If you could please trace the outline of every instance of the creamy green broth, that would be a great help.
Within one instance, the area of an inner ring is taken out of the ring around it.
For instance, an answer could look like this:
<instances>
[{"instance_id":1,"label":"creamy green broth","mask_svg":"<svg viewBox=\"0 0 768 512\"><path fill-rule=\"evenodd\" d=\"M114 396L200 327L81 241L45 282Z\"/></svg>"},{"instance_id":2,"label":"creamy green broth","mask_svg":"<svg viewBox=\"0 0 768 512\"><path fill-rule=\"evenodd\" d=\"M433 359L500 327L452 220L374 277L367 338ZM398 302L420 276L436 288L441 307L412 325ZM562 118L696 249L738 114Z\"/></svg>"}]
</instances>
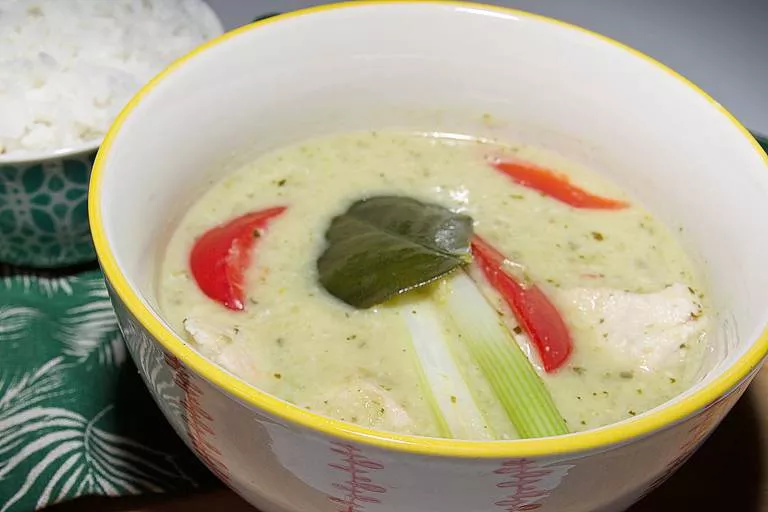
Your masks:
<instances>
[{"instance_id":1,"label":"creamy green broth","mask_svg":"<svg viewBox=\"0 0 768 512\"><path fill-rule=\"evenodd\" d=\"M537 367L570 431L586 430L629 418L667 401L691 386L701 370L707 348L703 286L690 259L670 231L616 186L595 173L540 149L463 139L390 132L366 132L318 138L268 153L211 186L185 214L167 246L159 281L160 307L171 326L207 357L258 388L313 412L384 430L429 436L441 435L437 420L423 389L423 379L401 308L383 306L358 311L330 296L317 282L316 261L325 246L324 234L332 218L360 198L384 194L406 195L468 214L475 220L474 230L526 269L529 276L544 290L563 315L574 339L574 351L567 365L551 375L542 370L523 335L517 337ZM287 205L287 211L273 221L255 250L247 275L247 303L244 312L230 311L203 295L190 275L188 264L191 245L203 232L240 214L276 205ZM630 201L631 207L620 210L578 210L515 183L488 165L487 157L517 158L566 173L573 182L595 194ZM477 438L515 438L517 433L464 349L458 345L452 348L474 390L474 399L489 421L488 430Z\"/></svg>"}]
</instances>

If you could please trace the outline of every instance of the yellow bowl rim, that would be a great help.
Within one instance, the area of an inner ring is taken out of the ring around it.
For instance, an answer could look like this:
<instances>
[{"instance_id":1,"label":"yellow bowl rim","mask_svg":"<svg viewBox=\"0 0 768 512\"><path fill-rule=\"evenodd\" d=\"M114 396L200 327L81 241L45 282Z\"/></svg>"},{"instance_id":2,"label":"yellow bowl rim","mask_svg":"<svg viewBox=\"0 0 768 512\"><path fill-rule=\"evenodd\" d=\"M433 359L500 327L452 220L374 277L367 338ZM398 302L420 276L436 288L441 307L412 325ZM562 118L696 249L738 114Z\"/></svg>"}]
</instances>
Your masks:
<instances>
[{"instance_id":1,"label":"yellow bowl rim","mask_svg":"<svg viewBox=\"0 0 768 512\"><path fill-rule=\"evenodd\" d=\"M336 3L295 11L265 19L236 29L209 41L172 64L146 85L135 95L118 116L105 137L93 168L89 192L89 213L93 239L103 272L119 298L130 312L163 347L204 379L249 405L287 421L332 437L401 452L436 456L478 458L510 458L569 454L601 449L661 430L703 409L730 391L759 365L768 351L768 324L747 352L713 381L684 399L631 419L594 430L547 438L504 441L478 441L430 438L385 432L328 418L283 401L246 383L197 353L157 319L132 288L120 268L108 242L101 214L102 194L101 186L105 166L113 143L125 121L144 98L161 82L195 56L242 33L283 20L308 14L363 6L418 3L496 12L541 21L586 34L643 59L680 81L705 99L725 116L751 143L761 156L768 169L768 156L745 127L717 102L686 78L652 58L628 46L602 35L575 25L541 15L504 7L450 0L373 0Z\"/></svg>"}]
</instances>

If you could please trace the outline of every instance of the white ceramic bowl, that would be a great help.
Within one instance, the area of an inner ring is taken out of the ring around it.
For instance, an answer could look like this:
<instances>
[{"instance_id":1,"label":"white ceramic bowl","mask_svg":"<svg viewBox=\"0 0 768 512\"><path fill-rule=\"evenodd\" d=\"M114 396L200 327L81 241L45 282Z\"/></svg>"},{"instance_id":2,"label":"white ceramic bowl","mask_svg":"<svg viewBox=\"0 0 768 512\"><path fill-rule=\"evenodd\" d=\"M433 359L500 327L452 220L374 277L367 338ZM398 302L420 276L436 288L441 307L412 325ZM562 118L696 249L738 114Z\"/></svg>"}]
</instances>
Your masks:
<instances>
[{"instance_id":1,"label":"white ceramic bowl","mask_svg":"<svg viewBox=\"0 0 768 512\"><path fill-rule=\"evenodd\" d=\"M135 98L115 123L99 154L91 183L90 214L96 246L128 345L150 390L179 434L225 482L265 512L382 512L617 511L627 507L673 472L721 420L757 372L768 348L768 274L764 260L768 250L764 222L768 217L768 159L744 128L715 102L679 75L633 50L582 29L527 13L466 3L361 3L318 8L278 17L229 33L170 67ZM672 402L617 425L556 438L490 442L440 440L382 433L315 415L260 392L203 357L169 329L156 307L155 267L174 224L198 192L248 156L303 138L334 131L386 127L466 133L538 144L597 169L623 186L670 226L683 226L683 241L705 269L718 310L713 339L722 350L713 370L702 382Z\"/></svg>"}]
</instances>

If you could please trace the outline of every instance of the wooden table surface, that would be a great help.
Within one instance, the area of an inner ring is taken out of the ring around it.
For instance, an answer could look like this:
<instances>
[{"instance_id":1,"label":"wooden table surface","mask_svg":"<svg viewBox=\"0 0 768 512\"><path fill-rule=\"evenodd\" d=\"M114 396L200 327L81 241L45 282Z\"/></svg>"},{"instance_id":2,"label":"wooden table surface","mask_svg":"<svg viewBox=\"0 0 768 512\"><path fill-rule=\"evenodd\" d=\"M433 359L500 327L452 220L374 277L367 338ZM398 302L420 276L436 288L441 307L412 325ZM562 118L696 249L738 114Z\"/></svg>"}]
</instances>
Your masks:
<instances>
[{"instance_id":1,"label":"wooden table surface","mask_svg":"<svg viewBox=\"0 0 768 512\"><path fill-rule=\"evenodd\" d=\"M698 511L747 512L768 512L768 367L763 369L745 394L719 428L696 454L668 481L643 501L632 508L629 512L675 512ZM221 489L206 494L179 496L143 497L124 499L90 499L80 500L48 508L50 512L205 512L212 510L227 512L258 512L228 490Z\"/></svg>"}]
</instances>

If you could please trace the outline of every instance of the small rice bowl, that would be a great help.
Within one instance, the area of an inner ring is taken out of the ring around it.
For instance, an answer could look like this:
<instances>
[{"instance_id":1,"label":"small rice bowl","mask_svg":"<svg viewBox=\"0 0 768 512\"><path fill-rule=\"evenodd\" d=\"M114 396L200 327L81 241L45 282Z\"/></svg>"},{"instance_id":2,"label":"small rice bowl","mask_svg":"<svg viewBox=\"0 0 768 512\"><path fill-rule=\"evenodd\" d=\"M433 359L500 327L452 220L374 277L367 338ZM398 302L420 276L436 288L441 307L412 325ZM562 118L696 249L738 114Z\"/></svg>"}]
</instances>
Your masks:
<instances>
[{"instance_id":1,"label":"small rice bowl","mask_svg":"<svg viewBox=\"0 0 768 512\"><path fill-rule=\"evenodd\" d=\"M130 97L146 82L175 59L222 32L221 23L203 0L0 0L0 100L0 158L22 156L77 148L98 143L114 118Z\"/></svg>"}]
</instances>

